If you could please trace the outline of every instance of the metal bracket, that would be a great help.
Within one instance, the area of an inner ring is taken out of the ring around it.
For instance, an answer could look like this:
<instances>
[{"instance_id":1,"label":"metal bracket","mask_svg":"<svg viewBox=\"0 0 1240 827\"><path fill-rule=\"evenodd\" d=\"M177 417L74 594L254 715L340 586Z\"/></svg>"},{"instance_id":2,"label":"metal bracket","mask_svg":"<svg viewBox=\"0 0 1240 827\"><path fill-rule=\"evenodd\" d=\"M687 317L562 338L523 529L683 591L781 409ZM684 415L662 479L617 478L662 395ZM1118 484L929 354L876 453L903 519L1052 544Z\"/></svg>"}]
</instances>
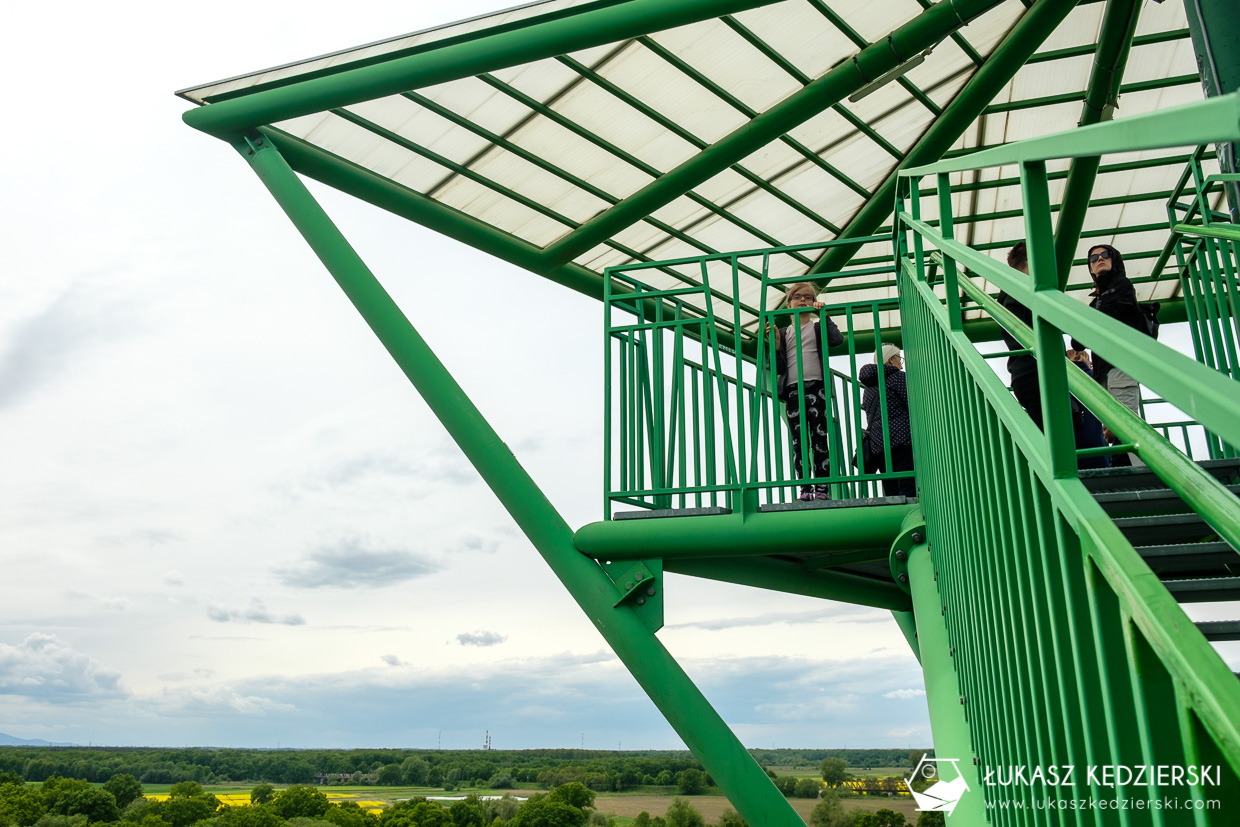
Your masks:
<instances>
[{"instance_id":1,"label":"metal bracket","mask_svg":"<svg viewBox=\"0 0 1240 827\"><path fill-rule=\"evenodd\" d=\"M911 594L908 571L908 559L910 551L915 547L926 542L926 528L924 522L917 522L905 527L892 544L889 556L889 565L893 578L900 589Z\"/></svg>"},{"instance_id":2,"label":"metal bracket","mask_svg":"<svg viewBox=\"0 0 1240 827\"><path fill-rule=\"evenodd\" d=\"M658 631L663 625L663 603L662 586L663 562L661 558L647 560L599 561L604 571L612 581L618 595L613 607L629 606L635 611L651 631Z\"/></svg>"}]
</instances>

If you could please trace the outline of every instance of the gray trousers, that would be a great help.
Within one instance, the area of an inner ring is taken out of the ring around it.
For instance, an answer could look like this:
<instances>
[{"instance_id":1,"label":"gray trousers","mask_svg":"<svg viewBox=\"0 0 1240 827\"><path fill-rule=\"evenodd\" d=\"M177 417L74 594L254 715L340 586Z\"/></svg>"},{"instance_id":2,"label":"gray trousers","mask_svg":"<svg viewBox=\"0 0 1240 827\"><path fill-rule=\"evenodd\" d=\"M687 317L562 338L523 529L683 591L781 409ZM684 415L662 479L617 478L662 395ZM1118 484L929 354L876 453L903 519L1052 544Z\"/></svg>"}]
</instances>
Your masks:
<instances>
[{"instance_id":1,"label":"gray trousers","mask_svg":"<svg viewBox=\"0 0 1240 827\"><path fill-rule=\"evenodd\" d=\"M1106 377L1106 388L1113 397L1139 417L1141 416L1140 399L1140 387L1138 382L1130 376L1117 368L1112 367ZM1134 454L1130 454L1131 461L1133 466L1141 466L1146 464Z\"/></svg>"}]
</instances>

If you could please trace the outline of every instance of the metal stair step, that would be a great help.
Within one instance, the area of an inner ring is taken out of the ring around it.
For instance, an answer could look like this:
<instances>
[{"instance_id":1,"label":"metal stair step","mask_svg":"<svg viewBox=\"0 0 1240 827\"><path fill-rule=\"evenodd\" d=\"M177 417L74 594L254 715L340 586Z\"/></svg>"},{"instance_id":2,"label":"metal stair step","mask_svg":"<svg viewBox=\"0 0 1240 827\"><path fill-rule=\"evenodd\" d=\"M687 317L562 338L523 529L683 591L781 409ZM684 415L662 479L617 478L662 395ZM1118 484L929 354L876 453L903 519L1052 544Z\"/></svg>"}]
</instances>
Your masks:
<instances>
[{"instance_id":1,"label":"metal stair step","mask_svg":"<svg viewBox=\"0 0 1240 827\"><path fill-rule=\"evenodd\" d=\"M1240 573L1240 555L1227 542L1219 541L1202 543L1191 543L1139 546L1135 549L1151 569L1160 572L1183 574L1184 573L1228 573L1228 567Z\"/></svg>"},{"instance_id":2,"label":"metal stair step","mask_svg":"<svg viewBox=\"0 0 1240 827\"><path fill-rule=\"evenodd\" d=\"M1197 514L1191 512L1186 514L1124 517L1115 518L1115 524L1134 546L1147 546L1168 543L1196 542L1216 539L1215 531Z\"/></svg>"},{"instance_id":3,"label":"metal stair step","mask_svg":"<svg viewBox=\"0 0 1240 827\"><path fill-rule=\"evenodd\" d=\"M1084 486L1093 493L1116 491L1134 491L1144 489L1164 489L1166 485L1153 471L1145 466L1084 470L1079 475ZM1229 484L1240 480L1240 458L1221 459L1196 461L1198 465L1221 481Z\"/></svg>"},{"instance_id":4,"label":"metal stair step","mask_svg":"<svg viewBox=\"0 0 1240 827\"><path fill-rule=\"evenodd\" d=\"M1187 512L1191 509L1174 490L1165 487L1133 490L1095 492L1094 498L1108 514L1113 516L1134 515L1145 515L1159 513ZM1227 489L1240 497L1240 485L1226 485Z\"/></svg>"},{"instance_id":5,"label":"metal stair step","mask_svg":"<svg viewBox=\"0 0 1240 827\"><path fill-rule=\"evenodd\" d=\"M1216 642L1221 641L1233 641L1240 640L1240 621L1234 620L1230 621L1203 621L1194 623L1208 640Z\"/></svg>"},{"instance_id":6,"label":"metal stair step","mask_svg":"<svg viewBox=\"0 0 1240 827\"><path fill-rule=\"evenodd\" d=\"M1215 577L1165 581L1165 585L1178 602L1183 603L1210 602L1240 600L1240 577Z\"/></svg>"}]
</instances>

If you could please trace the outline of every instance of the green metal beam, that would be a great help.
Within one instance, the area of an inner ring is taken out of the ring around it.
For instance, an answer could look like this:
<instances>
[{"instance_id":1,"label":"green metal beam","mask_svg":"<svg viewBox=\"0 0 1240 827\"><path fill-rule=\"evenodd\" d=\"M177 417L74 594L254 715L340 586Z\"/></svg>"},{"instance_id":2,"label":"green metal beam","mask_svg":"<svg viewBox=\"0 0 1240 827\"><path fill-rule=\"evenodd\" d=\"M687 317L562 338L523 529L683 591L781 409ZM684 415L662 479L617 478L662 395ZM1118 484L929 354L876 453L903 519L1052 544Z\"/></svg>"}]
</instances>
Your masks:
<instances>
[{"instance_id":1,"label":"green metal beam","mask_svg":"<svg viewBox=\"0 0 1240 827\"><path fill-rule=\"evenodd\" d=\"M771 0L632 0L612 6L591 9L570 17L554 19L423 52L221 102L183 113L186 124L220 138L272 123L560 55L770 4Z\"/></svg>"},{"instance_id":2,"label":"green metal beam","mask_svg":"<svg viewBox=\"0 0 1240 827\"><path fill-rule=\"evenodd\" d=\"M1054 105L1066 104L1083 101L1087 98L1087 92L1070 92L1059 94L1016 100L989 105L983 114L989 115ZM1201 78L1195 74L1188 74L1126 84L1120 87L1119 94L1158 90L1178 86L1197 85Z\"/></svg>"},{"instance_id":3,"label":"green metal beam","mask_svg":"<svg viewBox=\"0 0 1240 827\"><path fill-rule=\"evenodd\" d=\"M720 558L716 559L668 560L664 565L665 571L684 575L764 589L905 612L911 605L908 596L891 582L838 572L810 570L795 562L770 558Z\"/></svg>"},{"instance_id":4,"label":"green metal beam","mask_svg":"<svg viewBox=\"0 0 1240 827\"><path fill-rule=\"evenodd\" d=\"M235 144L404 373L558 578L687 745L692 749L747 821L758 826L802 827L803 822L630 604L616 604L622 592L598 564L576 551L569 527L302 183L265 136Z\"/></svg>"},{"instance_id":5,"label":"green metal beam","mask_svg":"<svg viewBox=\"0 0 1240 827\"><path fill-rule=\"evenodd\" d=\"M1012 28L981 67L877 189L872 197L858 212L840 234L841 239L868 235L892 213L899 169L941 157L974 121L1033 53L1077 5L1073 0L1039 0ZM857 252L859 245L846 245L828 250L811 269L811 274L840 270Z\"/></svg>"},{"instance_id":6,"label":"green metal beam","mask_svg":"<svg viewBox=\"0 0 1240 827\"><path fill-rule=\"evenodd\" d=\"M564 264L719 173L898 65L896 54L911 55L935 44L969 20L997 4L997 0L955 0L950 3L936 5L892 33L884 42L869 47L731 133L617 205L587 222L579 229L547 248L547 257L551 262Z\"/></svg>"},{"instance_id":7,"label":"green metal beam","mask_svg":"<svg viewBox=\"0 0 1240 827\"><path fill-rule=\"evenodd\" d=\"M1087 126L1109 118L1110 108L1118 106L1118 95L1139 17L1140 0L1108 0L1104 13L1096 54L1088 81L1078 126ZM1054 232L1055 256L1061 291L1067 285L1072 259L1080 239L1092 192L1101 162L1101 156L1091 156L1071 160L1062 201L1063 205Z\"/></svg>"},{"instance_id":8,"label":"green metal beam","mask_svg":"<svg viewBox=\"0 0 1240 827\"><path fill-rule=\"evenodd\" d=\"M699 150L707 148L708 144L668 117L589 68L569 56L560 56L558 60L668 130ZM729 167L759 188L778 199L834 234L840 230L837 226L811 209L738 163Z\"/></svg>"},{"instance_id":9,"label":"green metal beam","mask_svg":"<svg viewBox=\"0 0 1240 827\"><path fill-rule=\"evenodd\" d=\"M658 169L581 126L557 111L490 75L479 75L480 80L529 108L653 178L657 178L661 173ZM761 231L734 215L724 206L717 205L695 192L688 192L686 197L714 214L739 226L757 237L762 238ZM470 123L467 119L461 118L464 123ZM415 93L406 93L407 97ZM476 125L469 127L477 129Z\"/></svg>"},{"instance_id":10,"label":"green metal beam","mask_svg":"<svg viewBox=\"0 0 1240 827\"><path fill-rule=\"evenodd\" d=\"M573 537L578 549L584 553L600 559L621 559L722 557L765 555L778 548L781 554L887 549L899 533L902 522L912 506L890 505L852 508L811 509L788 512L694 516L680 516L673 519L646 518L615 520L591 523L579 529Z\"/></svg>"},{"instance_id":11,"label":"green metal beam","mask_svg":"<svg viewBox=\"0 0 1240 827\"><path fill-rule=\"evenodd\" d=\"M1068 58L1080 57L1095 54L1099 48L1097 44L1090 43L1084 45L1040 52L1032 56L1025 64L1028 65ZM1131 41L1132 48L1184 39L1189 37L1189 29L1179 29L1152 33L1135 37Z\"/></svg>"}]
</instances>

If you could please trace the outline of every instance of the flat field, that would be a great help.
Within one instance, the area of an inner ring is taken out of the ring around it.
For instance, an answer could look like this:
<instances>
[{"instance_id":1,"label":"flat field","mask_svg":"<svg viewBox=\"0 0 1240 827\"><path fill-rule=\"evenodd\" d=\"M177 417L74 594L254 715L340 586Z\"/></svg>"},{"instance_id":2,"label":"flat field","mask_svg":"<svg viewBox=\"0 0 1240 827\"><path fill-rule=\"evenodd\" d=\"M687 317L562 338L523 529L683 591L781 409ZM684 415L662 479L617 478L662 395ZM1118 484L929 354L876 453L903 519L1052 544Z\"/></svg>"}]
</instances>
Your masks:
<instances>
[{"instance_id":1,"label":"flat field","mask_svg":"<svg viewBox=\"0 0 1240 827\"><path fill-rule=\"evenodd\" d=\"M622 818L633 818L645 809L651 816L663 815L676 796L613 795L599 794L594 805L598 811ZM918 816L914 803L910 798L896 799L886 799L865 797L843 799L845 809L871 813L886 808L905 815L910 824L915 824ZM735 809L724 796L685 796L703 815L708 824L717 824L724 810L729 808ZM811 799L793 798L789 800L797 812L808 822L810 814L819 801Z\"/></svg>"}]
</instances>

